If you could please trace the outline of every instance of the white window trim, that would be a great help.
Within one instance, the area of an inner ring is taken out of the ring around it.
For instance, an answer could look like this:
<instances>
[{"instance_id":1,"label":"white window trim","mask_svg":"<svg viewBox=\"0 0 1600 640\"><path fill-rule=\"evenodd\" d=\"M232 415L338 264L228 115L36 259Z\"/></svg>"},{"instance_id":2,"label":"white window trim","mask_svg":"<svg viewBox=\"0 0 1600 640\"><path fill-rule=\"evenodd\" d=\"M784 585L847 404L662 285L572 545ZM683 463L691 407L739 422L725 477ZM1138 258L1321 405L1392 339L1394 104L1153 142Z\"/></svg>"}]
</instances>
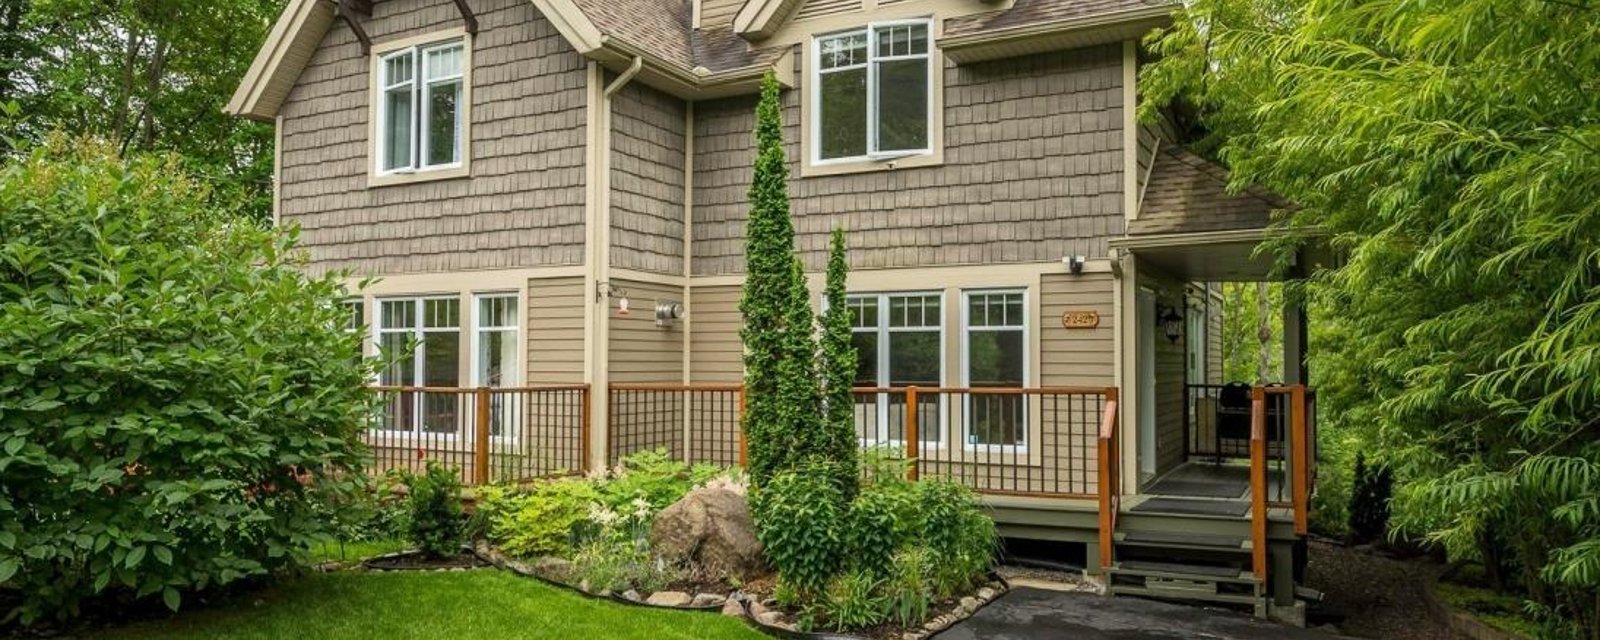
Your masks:
<instances>
[{"instance_id":1,"label":"white window trim","mask_svg":"<svg viewBox=\"0 0 1600 640\"><path fill-rule=\"evenodd\" d=\"M471 162L472 80L474 37L462 28L454 28L408 38L375 44L370 59L369 121L368 128L368 188L464 177L469 176ZM424 165L426 126L426 101L424 92L431 83L423 78L425 62L423 51L460 44L462 52L461 71L459 75L436 79L441 82L461 80L461 95L458 102L456 124L459 140L456 161L448 164ZM408 51L413 54L412 99L414 122L411 140L413 166L385 170L383 163L386 147L383 125L387 118L384 79L386 59Z\"/></svg>"},{"instance_id":2,"label":"white window trim","mask_svg":"<svg viewBox=\"0 0 1600 640\"><path fill-rule=\"evenodd\" d=\"M934 21L930 18L918 18L870 22L861 27L815 35L810 41L809 68L806 77L810 119L807 129L807 165L815 167L831 167L890 162L907 158L934 157L939 146L937 131L943 124L937 116L942 104L938 97L942 90L942 83L937 82L937 68L942 66L941 59L936 54ZM829 70L829 72L865 67L867 72L867 155L823 159L820 141L821 129L821 77L824 73L821 63L821 41L864 31L866 38L867 59L863 64ZM923 149L882 152L877 151L877 62L884 60L906 60L925 59L927 72L926 85L927 89L925 122L927 146ZM928 50L922 54L880 57L876 52L874 33L880 28L921 24L927 28Z\"/></svg>"},{"instance_id":3,"label":"white window trim","mask_svg":"<svg viewBox=\"0 0 1600 640\"><path fill-rule=\"evenodd\" d=\"M1033 313L1031 295L1026 287L962 289L961 294L960 317L960 377L962 387L971 389L970 370L970 345L969 334L975 329L979 331L1013 331L1020 328L1022 332L1023 358L1022 385L1025 389L1032 378L1033 357L1032 352ZM1003 327L972 327L970 320L970 299L972 295L1017 293L1021 295L1023 322L1019 327L1015 325ZM1023 394L1022 443L1017 445L991 444L970 444L971 427L970 402L972 395L967 394L962 403L962 424L961 444L965 450L983 453L1020 456L1029 454L1033 438L1031 401L1029 396Z\"/></svg>"},{"instance_id":4,"label":"white window trim","mask_svg":"<svg viewBox=\"0 0 1600 640\"><path fill-rule=\"evenodd\" d=\"M481 363L480 358L482 336L487 331L510 332L517 359L509 373L510 379L506 378L507 372L502 371L502 384L497 389L521 387L525 365L526 352L522 339L522 324L526 315L525 298L516 291L486 291L471 293L471 334L468 340L469 380L471 387L476 388L486 386L487 382L480 378ZM483 326L480 301L493 298L511 299L516 306L517 325L503 325ZM500 435L491 435L491 441L505 446L496 451L511 451L521 440L520 422L510 419ZM510 403L518 402L523 397L517 394L501 394Z\"/></svg>"},{"instance_id":5,"label":"white window trim","mask_svg":"<svg viewBox=\"0 0 1600 640\"><path fill-rule=\"evenodd\" d=\"M460 295L402 295L375 297L374 320L371 324L371 338L375 352L381 357L383 345L382 338L385 334L407 334L420 342L426 333L444 333L452 331L459 333L463 331L460 314L458 309L457 326L453 329L437 327L427 329L424 314L425 300L454 300L460 303ZM415 306L416 326L402 329L384 329L383 302L407 301ZM462 435L459 428L453 432L424 433L422 429L422 412L419 406L414 410L415 422L406 430L380 428L367 430L372 433L399 434L417 438L423 437L453 441L461 439ZM414 349L411 355L414 386L426 387L424 351ZM417 393L413 401L420 404L422 395ZM382 381L380 368L378 382Z\"/></svg>"},{"instance_id":6,"label":"white window trim","mask_svg":"<svg viewBox=\"0 0 1600 640\"><path fill-rule=\"evenodd\" d=\"M889 388L889 366L890 344L886 334L897 332L929 332L927 327L891 327L889 323L889 299L897 297L934 297L939 300L938 335L940 375L939 386L945 387L950 374L947 370L947 324L945 320L948 301L943 290L914 290L908 291L864 292L848 294L847 299L875 299L877 306L877 326L871 329L852 327L852 335L858 332L877 334L877 356L878 368L875 386L882 388ZM945 449L947 433L949 403L940 397L939 434L935 440L924 440L921 446L936 451ZM889 431L888 393L878 393L874 403L878 430L886 435ZM904 446L907 442L903 439L869 437L857 439L863 447L876 446Z\"/></svg>"}]
</instances>

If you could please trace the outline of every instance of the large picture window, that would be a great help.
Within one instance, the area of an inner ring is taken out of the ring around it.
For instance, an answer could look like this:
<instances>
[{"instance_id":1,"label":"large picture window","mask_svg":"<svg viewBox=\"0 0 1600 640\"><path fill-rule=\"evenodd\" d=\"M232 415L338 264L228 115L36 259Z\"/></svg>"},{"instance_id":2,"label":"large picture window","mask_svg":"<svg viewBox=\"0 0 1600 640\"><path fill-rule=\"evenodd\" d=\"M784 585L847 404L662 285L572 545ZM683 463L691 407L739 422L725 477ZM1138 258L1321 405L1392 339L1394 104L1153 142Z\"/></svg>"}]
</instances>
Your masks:
<instances>
[{"instance_id":1,"label":"large picture window","mask_svg":"<svg viewBox=\"0 0 1600 640\"><path fill-rule=\"evenodd\" d=\"M973 291L965 293L964 379L967 386L975 388L1017 388L1025 386L1027 372L1026 301L1023 291ZM1023 447L1027 444L1026 397L1018 395L971 395L967 403L966 444L973 446Z\"/></svg>"},{"instance_id":2,"label":"large picture window","mask_svg":"<svg viewBox=\"0 0 1600 640\"><path fill-rule=\"evenodd\" d=\"M890 158L928 153L930 149L931 94L930 23L926 20L879 23L860 29L817 37L811 82L814 111L812 134L813 163L847 160Z\"/></svg>"},{"instance_id":3,"label":"large picture window","mask_svg":"<svg viewBox=\"0 0 1600 640\"><path fill-rule=\"evenodd\" d=\"M900 388L914 385L929 388L941 387L943 377L942 300L938 293L907 293L903 294L873 294L852 296L846 301L852 311L853 343L858 353L858 365L855 383L857 387ZM856 397L858 434L866 442L901 442L906 437L904 395L881 393ZM939 398L934 394L919 396L918 409L923 427L917 439L927 442L939 442L941 435L937 428L926 428L942 422L928 418L939 415Z\"/></svg>"},{"instance_id":4,"label":"large picture window","mask_svg":"<svg viewBox=\"0 0 1600 640\"><path fill-rule=\"evenodd\" d=\"M465 108L463 104L466 58L465 39L454 39L394 50L380 56L378 66L378 172L397 173L460 166L462 161Z\"/></svg>"},{"instance_id":5,"label":"large picture window","mask_svg":"<svg viewBox=\"0 0 1600 640\"><path fill-rule=\"evenodd\" d=\"M380 298L377 343L384 367L380 372L379 385L399 387L459 387L461 354L460 299L456 297ZM399 403L384 419L383 429L417 433L457 433L462 405L455 394L433 394L401 393Z\"/></svg>"}]
</instances>

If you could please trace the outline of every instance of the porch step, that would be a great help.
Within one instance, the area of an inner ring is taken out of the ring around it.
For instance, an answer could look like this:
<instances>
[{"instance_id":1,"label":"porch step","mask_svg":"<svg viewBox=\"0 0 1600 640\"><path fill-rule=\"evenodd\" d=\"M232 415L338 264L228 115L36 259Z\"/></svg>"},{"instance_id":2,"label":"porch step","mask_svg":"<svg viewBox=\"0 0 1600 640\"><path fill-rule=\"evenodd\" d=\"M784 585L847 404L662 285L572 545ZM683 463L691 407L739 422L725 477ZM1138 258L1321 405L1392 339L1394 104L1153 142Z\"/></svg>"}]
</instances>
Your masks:
<instances>
[{"instance_id":1,"label":"porch step","mask_svg":"<svg viewBox=\"0 0 1600 640\"><path fill-rule=\"evenodd\" d=\"M1239 584L1260 585L1261 581L1251 572L1229 567L1162 562L1130 560L1125 560L1112 565L1110 569L1111 574L1145 578L1147 582L1152 579Z\"/></svg>"},{"instance_id":2,"label":"porch step","mask_svg":"<svg viewBox=\"0 0 1600 640\"><path fill-rule=\"evenodd\" d=\"M1120 546L1154 549L1169 549L1226 553L1236 553L1249 552L1254 548L1250 539L1238 536L1168 532L1162 531L1129 531L1116 533L1116 542Z\"/></svg>"},{"instance_id":3,"label":"porch step","mask_svg":"<svg viewBox=\"0 0 1600 640\"><path fill-rule=\"evenodd\" d=\"M1264 611L1267 604L1265 595L1256 595L1249 593L1237 593L1199 592L1186 589L1175 589L1159 586L1112 585L1109 589L1112 595L1127 595L1159 599L1174 600L1200 601L1251 606L1255 608L1257 617L1265 617Z\"/></svg>"},{"instance_id":4,"label":"porch step","mask_svg":"<svg viewBox=\"0 0 1600 640\"><path fill-rule=\"evenodd\" d=\"M1248 518L1251 505L1248 500L1233 500L1194 498L1184 498L1157 496L1145 500L1129 509L1128 513L1151 515L1175 515L1189 517L1235 519Z\"/></svg>"}]
</instances>

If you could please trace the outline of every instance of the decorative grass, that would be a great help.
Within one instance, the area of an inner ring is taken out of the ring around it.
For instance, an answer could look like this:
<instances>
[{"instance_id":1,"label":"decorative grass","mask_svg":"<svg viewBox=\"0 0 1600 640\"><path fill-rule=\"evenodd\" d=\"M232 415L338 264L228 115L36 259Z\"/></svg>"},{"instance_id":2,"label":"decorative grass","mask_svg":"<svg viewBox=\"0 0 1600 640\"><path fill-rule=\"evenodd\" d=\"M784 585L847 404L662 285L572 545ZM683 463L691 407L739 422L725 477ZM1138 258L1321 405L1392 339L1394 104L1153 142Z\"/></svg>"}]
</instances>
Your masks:
<instances>
[{"instance_id":1,"label":"decorative grass","mask_svg":"<svg viewBox=\"0 0 1600 640\"><path fill-rule=\"evenodd\" d=\"M755 640L764 638L738 620L712 614L654 610L585 598L535 581L491 569L461 572L330 573L309 575L257 594L243 596L230 604L183 611L167 620L147 622L85 636L113 640L274 640L284 638L335 640L471 638L477 640L546 638L557 639L674 640Z\"/></svg>"}]
</instances>

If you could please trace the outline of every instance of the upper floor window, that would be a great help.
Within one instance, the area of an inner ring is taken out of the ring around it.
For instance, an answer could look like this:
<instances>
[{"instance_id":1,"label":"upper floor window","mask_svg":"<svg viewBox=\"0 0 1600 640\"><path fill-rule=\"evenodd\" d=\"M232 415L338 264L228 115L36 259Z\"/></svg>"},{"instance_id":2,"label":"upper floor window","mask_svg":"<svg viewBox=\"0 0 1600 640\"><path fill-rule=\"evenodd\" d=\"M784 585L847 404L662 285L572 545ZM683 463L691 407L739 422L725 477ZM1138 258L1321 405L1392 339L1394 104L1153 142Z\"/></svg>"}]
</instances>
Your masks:
<instances>
[{"instance_id":1,"label":"upper floor window","mask_svg":"<svg viewBox=\"0 0 1600 640\"><path fill-rule=\"evenodd\" d=\"M465 38L453 39L402 48L382 54L378 61L378 171L381 175L461 166L465 125L463 100L467 59Z\"/></svg>"},{"instance_id":2,"label":"upper floor window","mask_svg":"<svg viewBox=\"0 0 1600 640\"><path fill-rule=\"evenodd\" d=\"M870 24L865 28L816 37L811 83L814 112L812 131L813 163L869 159L884 159L930 153L932 71L930 59L930 21L920 20Z\"/></svg>"}]
</instances>

